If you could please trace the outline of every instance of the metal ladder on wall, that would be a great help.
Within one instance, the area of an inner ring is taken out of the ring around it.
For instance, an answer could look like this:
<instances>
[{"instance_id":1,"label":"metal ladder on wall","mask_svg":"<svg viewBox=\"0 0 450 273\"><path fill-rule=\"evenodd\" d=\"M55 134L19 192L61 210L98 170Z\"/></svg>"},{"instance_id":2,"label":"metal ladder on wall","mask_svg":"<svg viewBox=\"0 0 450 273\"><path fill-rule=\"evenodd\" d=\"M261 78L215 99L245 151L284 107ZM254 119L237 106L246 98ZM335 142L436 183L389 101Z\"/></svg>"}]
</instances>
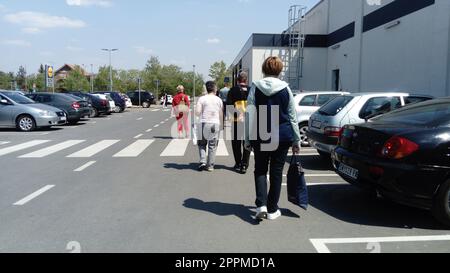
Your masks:
<instances>
[{"instance_id":1,"label":"metal ladder on wall","mask_svg":"<svg viewBox=\"0 0 450 273\"><path fill-rule=\"evenodd\" d=\"M290 7L289 12L288 25L288 29L285 33L288 39L288 48L284 54L283 58L284 66L284 75L285 79L290 85L292 89L296 90L300 90L300 81L303 76L304 51L305 39L305 28L306 20L305 16L307 8L306 6L299 5L295 5Z\"/></svg>"}]
</instances>

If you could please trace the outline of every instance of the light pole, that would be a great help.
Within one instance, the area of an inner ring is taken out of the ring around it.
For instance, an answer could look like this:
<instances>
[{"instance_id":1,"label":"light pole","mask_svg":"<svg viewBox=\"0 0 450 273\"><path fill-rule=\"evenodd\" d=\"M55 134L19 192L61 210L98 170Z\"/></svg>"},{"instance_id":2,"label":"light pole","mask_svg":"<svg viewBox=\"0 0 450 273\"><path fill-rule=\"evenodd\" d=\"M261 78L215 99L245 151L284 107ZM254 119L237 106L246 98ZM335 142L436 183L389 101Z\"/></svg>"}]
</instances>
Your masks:
<instances>
[{"instance_id":1,"label":"light pole","mask_svg":"<svg viewBox=\"0 0 450 273\"><path fill-rule=\"evenodd\" d=\"M91 64L91 73L90 77L91 85L91 93L95 92L94 91L93 75L93 64Z\"/></svg>"},{"instance_id":2,"label":"light pole","mask_svg":"<svg viewBox=\"0 0 450 273\"><path fill-rule=\"evenodd\" d=\"M114 91L113 90L113 86L112 71L112 59L111 61L112 57L112 52L118 51L120 49L102 49L102 51L106 51L109 52L109 61L110 77L110 92Z\"/></svg>"},{"instance_id":3,"label":"light pole","mask_svg":"<svg viewBox=\"0 0 450 273\"><path fill-rule=\"evenodd\" d=\"M193 91L194 105L195 107L196 93L196 65L193 65Z\"/></svg>"}]
</instances>

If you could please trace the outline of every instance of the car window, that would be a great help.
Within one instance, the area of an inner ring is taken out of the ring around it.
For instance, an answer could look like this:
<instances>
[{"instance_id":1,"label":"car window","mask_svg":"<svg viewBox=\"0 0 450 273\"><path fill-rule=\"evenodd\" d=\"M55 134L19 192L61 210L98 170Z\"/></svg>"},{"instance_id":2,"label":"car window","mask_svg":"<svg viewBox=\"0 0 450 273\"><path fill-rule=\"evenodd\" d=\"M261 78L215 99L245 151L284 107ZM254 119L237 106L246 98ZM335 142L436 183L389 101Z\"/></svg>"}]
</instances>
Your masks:
<instances>
[{"instance_id":1,"label":"car window","mask_svg":"<svg viewBox=\"0 0 450 273\"><path fill-rule=\"evenodd\" d=\"M314 106L315 104L316 99L316 95L309 95L311 96L306 96L300 101L299 106Z\"/></svg>"},{"instance_id":2,"label":"car window","mask_svg":"<svg viewBox=\"0 0 450 273\"><path fill-rule=\"evenodd\" d=\"M407 107L385 115L375 118L374 121L381 120L385 122L391 122L414 125L419 125L432 126L443 125L447 124L450 119L450 103L446 102L436 103L415 105Z\"/></svg>"},{"instance_id":3,"label":"car window","mask_svg":"<svg viewBox=\"0 0 450 273\"><path fill-rule=\"evenodd\" d=\"M430 100L432 99L427 97L414 96L404 97L405 103L406 105L418 103Z\"/></svg>"},{"instance_id":4,"label":"car window","mask_svg":"<svg viewBox=\"0 0 450 273\"><path fill-rule=\"evenodd\" d=\"M324 105L331 100L337 97L339 95L335 94L325 94L323 95L319 95L317 100L317 104L318 106L322 106Z\"/></svg>"},{"instance_id":5,"label":"car window","mask_svg":"<svg viewBox=\"0 0 450 273\"><path fill-rule=\"evenodd\" d=\"M40 95L41 99L41 102L44 103L48 103L52 102L52 99L50 95Z\"/></svg>"},{"instance_id":6,"label":"car window","mask_svg":"<svg viewBox=\"0 0 450 273\"><path fill-rule=\"evenodd\" d=\"M344 109L354 98L355 97L347 96L338 96L327 103L319 109L319 113L326 116L334 116L336 115Z\"/></svg>"},{"instance_id":7,"label":"car window","mask_svg":"<svg viewBox=\"0 0 450 273\"><path fill-rule=\"evenodd\" d=\"M384 114L396 109L401 108L402 104L401 103L400 97L375 97L377 98L372 98L367 101L365 105L362 109L360 113L360 117L361 119L365 119L370 116L372 116L378 114Z\"/></svg>"}]
</instances>

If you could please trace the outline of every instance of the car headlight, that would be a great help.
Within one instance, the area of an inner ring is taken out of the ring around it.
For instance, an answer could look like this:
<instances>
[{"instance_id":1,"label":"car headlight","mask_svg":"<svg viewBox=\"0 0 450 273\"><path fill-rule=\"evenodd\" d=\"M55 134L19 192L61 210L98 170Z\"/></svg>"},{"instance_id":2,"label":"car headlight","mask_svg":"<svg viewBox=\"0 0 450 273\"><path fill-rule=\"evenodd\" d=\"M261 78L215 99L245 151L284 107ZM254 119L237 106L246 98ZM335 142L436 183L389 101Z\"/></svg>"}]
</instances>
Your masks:
<instances>
[{"instance_id":1,"label":"car headlight","mask_svg":"<svg viewBox=\"0 0 450 273\"><path fill-rule=\"evenodd\" d=\"M57 116L56 113L55 113L51 111L41 111L38 113L42 116Z\"/></svg>"}]
</instances>

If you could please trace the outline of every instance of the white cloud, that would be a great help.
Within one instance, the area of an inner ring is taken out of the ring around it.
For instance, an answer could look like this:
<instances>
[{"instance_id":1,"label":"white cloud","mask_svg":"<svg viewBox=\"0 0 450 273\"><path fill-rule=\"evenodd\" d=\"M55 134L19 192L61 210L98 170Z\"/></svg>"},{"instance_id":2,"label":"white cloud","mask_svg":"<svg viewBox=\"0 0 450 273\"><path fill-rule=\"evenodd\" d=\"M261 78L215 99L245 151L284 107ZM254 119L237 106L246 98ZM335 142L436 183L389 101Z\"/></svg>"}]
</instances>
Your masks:
<instances>
[{"instance_id":1,"label":"white cloud","mask_svg":"<svg viewBox=\"0 0 450 273\"><path fill-rule=\"evenodd\" d=\"M66 0L67 5L72 6L80 6L78 7L85 6L93 6L108 7L112 6L112 2L107 0Z\"/></svg>"},{"instance_id":2,"label":"white cloud","mask_svg":"<svg viewBox=\"0 0 450 273\"><path fill-rule=\"evenodd\" d=\"M222 41L220 39L216 38L209 38L208 40L207 38L207 43L210 44L218 44Z\"/></svg>"},{"instance_id":3,"label":"white cloud","mask_svg":"<svg viewBox=\"0 0 450 273\"><path fill-rule=\"evenodd\" d=\"M83 48L72 46L66 46L66 50L74 52L79 52L84 50Z\"/></svg>"},{"instance_id":4,"label":"white cloud","mask_svg":"<svg viewBox=\"0 0 450 273\"><path fill-rule=\"evenodd\" d=\"M134 46L133 48L135 49L137 53L146 55L153 54L154 51L151 49L147 48L143 46Z\"/></svg>"},{"instance_id":5,"label":"white cloud","mask_svg":"<svg viewBox=\"0 0 450 273\"><path fill-rule=\"evenodd\" d=\"M7 9L4 5L0 4L0 12L6 12L7 10Z\"/></svg>"},{"instance_id":6,"label":"white cloud","mask_svg":"<svg viewBox=\"0 0 450 273\"><path fill-rule=\"evenodd\" d=\"M19 40L3 40L1 43L5 45L11 46L26 47L31 47L31 43L27 42L29 41Z\"/></svg>"},{"instance_id":7,"label":"white cloud","mask_svg":"<svg viewBox=\"0 0 450 273\"><path fill-rule=\"evenodd\" d=\"M27 11L12 14L8 14L4 16L4 20L10 23L19 25L24 27L21 31L28 33L38 33L41 29L60 28L82 28L86 26L86 24L84 21L60 16L53 16L43 13Z\"/></svg>"}]
</instances>

